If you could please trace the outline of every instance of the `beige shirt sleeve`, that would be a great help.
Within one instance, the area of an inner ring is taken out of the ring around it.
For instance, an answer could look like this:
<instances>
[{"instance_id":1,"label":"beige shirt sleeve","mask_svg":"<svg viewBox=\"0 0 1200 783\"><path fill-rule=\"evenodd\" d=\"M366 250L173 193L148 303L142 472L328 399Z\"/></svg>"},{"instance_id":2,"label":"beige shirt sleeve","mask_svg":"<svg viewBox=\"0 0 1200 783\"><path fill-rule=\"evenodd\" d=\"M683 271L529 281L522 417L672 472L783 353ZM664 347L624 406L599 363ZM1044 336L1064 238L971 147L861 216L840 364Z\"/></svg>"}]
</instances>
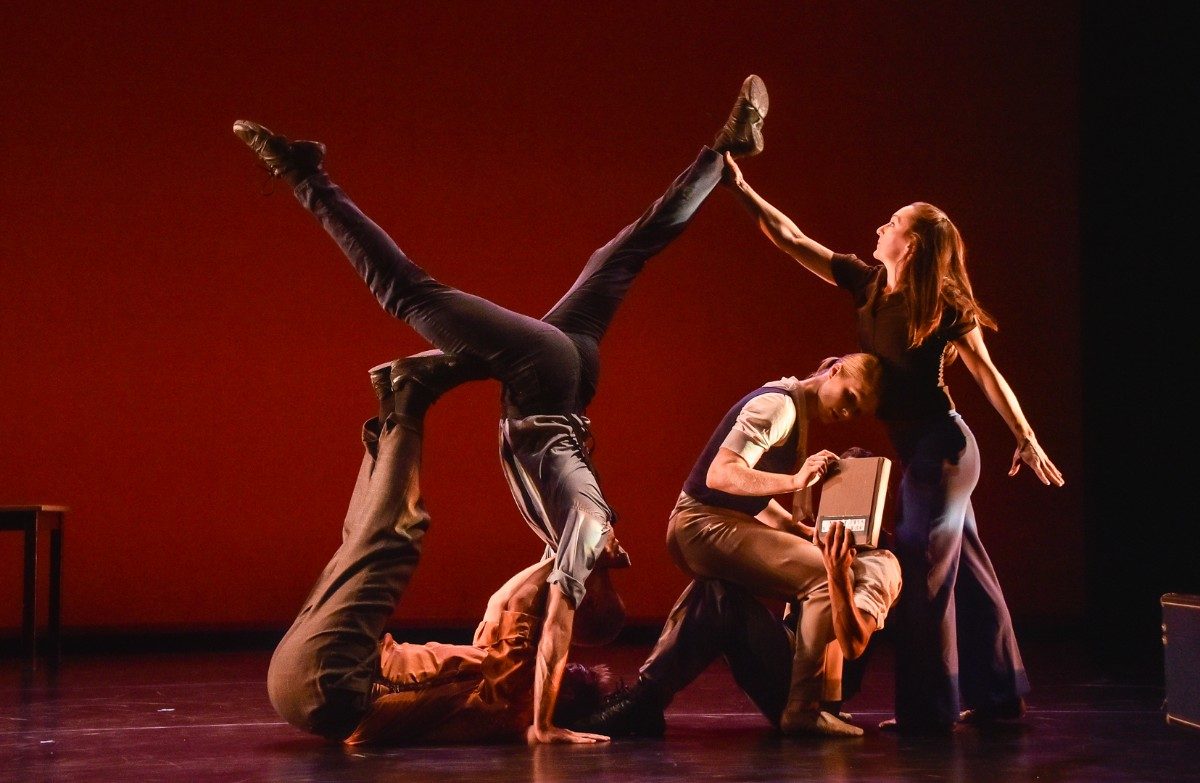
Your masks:
<instances>
[{"instance_id":1,"label":"beige shirt sleeve","mask_svg":"<svg viewBox=\"0 0 1200 783\"><path fill-rule=\"evenodd\" d=\"M784 393L759 395L745 404L739 413L734 425L721 446L741 455L750 467L754 467L765 452L785 439L795 424L796 418L795 404L784 388Z\"/></svg>"},{"instance_id":2,"label":"beige shirt sleeve","mask_svg":"<svg viewBox=\"0 0 1200 783\"><path fill-rule=\"evenodd\" d=\"M852 564L854 587L853 601L856 607L875 618L877 629L882 629L890 609L898 597L902 584L900 568L898 561L894 554L886 550L867 550L858 554Z\"/></svg>"}]
</instances>

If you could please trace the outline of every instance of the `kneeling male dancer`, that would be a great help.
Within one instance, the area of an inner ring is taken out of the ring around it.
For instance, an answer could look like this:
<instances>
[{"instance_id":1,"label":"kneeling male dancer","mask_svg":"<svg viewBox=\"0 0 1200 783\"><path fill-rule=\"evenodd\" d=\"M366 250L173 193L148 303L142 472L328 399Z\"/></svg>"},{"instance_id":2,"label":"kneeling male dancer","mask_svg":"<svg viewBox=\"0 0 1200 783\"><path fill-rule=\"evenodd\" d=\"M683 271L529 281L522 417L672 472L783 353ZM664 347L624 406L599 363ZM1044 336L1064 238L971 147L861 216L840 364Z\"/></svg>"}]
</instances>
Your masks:
<instances>
[{"instance_id":1,"label":"kneeling male dancer","mask_svg":"<svg viewBox=\"0 0 1200 783\"><path fill-rule=\"evenodd\" d=\"M696 679L717 657L724 656L737 683L772 725L787 734L811 734L821 736L861 736L862 730L823 710L811 721L786 721L796 648L805 642L796 636L812 626L814 607L808 607L801 623L777 617L748 589L734 582L712 579L696 579L687 586L671 610L663 630L633 686L616 691L591 715L565 724L581 731L599 732L612 737L661 737L666 729L664 711L676 694ZM829 629L834 638L858 638L852 649L861 654L886 611L883 605L896 599L885 592L892 577L886 559L868 556L859 559L856 569L851 534L838 522L820 546L830 585L830 605L824 608L823 622L831 622L838 630ZM838 701L851 693L838 693Z\"/></svg>"},{"instance_id":2,"label":"kneeling male dancer","mask_svg":"<svg viewBox=\"0 0 1200 783\"><path fill-rule=\"evenodd\" d=\"M719 580L730 585L703 582L688 589L671 612L657 647L643 667L634 693L615 698L644 702L660 713L676 690L701 672L717 648L677 639L699 615L712 611L715 601L726 612L734 598L718 599L714 591L724 595L749 594L788 601L798 611L789 680L777 686L782 703L756 701L783 733L859 737L863 730L820 708L823 701L839 701L841 658L857 659L899 595L901 579L898 561L888 550L871 550L858 556L842 535L831 549L813 544L808 492L838 457L825 449L805 456L809 420L830 424L846 421L873 410L882 369L877 359L866 353L827 358L815 372L803 379L790 377L767 383L747 394L726 413L688 476L668 524L667 548L679 567L695 580ZM796 492L797 522L773 497ZM625 730L623 724L599 717L592 731ZM750 623L759 611L748 604L743 608Z\"/></svg>"},{"instance_id":3,"label":"kneeling male dancer","mask_svg":"<svg viewBox=\"0 0 1200 783\"><path fill-rule=\"evenodd\" d=\"M385 310L410 325L439 350L394 366L392 383L411 379L411 394L437 394L465 380L490 376L502 382L501 458L513 497L527 522L554 553L555 564L547 579L558 587L550 592L539 648L531 740L542 743L586 741L574 733L555 726L551 721L571 637L574 612L585 594L587 577L602 554L611 549L613 511L604 499L591 459L591 431L585 412L596 390L599 374L599 343L635 278L647 261L681 234L722 177L725 151L736 158L757 154L763 147L761 127L769 105L763 81L753 74L745 80L727 121L714 140L646 212L590 257L573 286L541 320L521 315L436 281L412 261L330 179L323 167L325 145L309 141L291 141L253 122L236 121L233 132L252 149L271 172L293 186L296 197L322 223Z\"/></svg>"},{"instance_id":4,"label":"kneeling male dancer","mask_svg":"<svg viewBox=\"0 0 1200 783\"><path fill-rule=\"evenodd\" d=\"M419 478L424 413L430 397L409 394L411 379L401 379L395 396L386 380L388 367L372 370L376 388L382 394L381 415L363 425L364 456L343 528L343 540L274 653L268 673L268 691L273 706L285 720L306 731L348 744L385 743L505 742L523 740L532 721L535 650L551 586L546 580L555 563L549 557L516 574L491 597L471 645L396 643L390 634L380 638L418 563L429 520L421 495ZM623 604L611 588L607 567L597 567L588 578L589 591L578 612L576 641L599 644L612 639L624 622ZM574 663L568 669L568 694L582 695L592 683L598 705L604 676L592 676ZM558 706L558 716L575 707L563 697ZM580 734L586 741L600 741L603 736Z\"/></svg>"}]
</instances>

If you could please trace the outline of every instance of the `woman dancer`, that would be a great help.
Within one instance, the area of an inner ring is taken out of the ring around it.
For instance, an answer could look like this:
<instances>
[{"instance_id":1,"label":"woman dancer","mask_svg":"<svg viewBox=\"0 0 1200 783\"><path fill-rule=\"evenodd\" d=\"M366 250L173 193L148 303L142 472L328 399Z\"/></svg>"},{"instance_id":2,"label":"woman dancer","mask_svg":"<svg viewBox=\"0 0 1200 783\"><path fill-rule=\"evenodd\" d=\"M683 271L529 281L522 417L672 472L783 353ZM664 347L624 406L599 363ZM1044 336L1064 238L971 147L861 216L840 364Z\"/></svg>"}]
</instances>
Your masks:
<instances>
[{"instance_id":1,"label":"woman dancer","mask_svg":"<svg viewBox=\"0 0 1200 783\"><path fill-rule=\"evenodd\" d=\"M943 380L943 367L957 354L1017 440L1009 475L1013 476L1024 462L1044 484L1064 485L1063 476L1039 444L1011 388L990 359L982 332L997 325L976 300L967 274L965 245L957 228L943 211L922 201L902 207L877 229L876 265L868 265L852 255L836 254L803 233L793 221L751 189L733 158L726 155L726 183L773 243L824 281L846 289L854 299L861 349L878 355L884 367L883 394L875 415L884 423L902 464L896 546L905 586L897 605L896 728L906 733L946 733L960 720L960 704L970 705L973 723L1021 718L1028 681L998 580L980 539L970 497L979 477L979 455L975 437L955 409Z\"/></svg>"}]
</instances>

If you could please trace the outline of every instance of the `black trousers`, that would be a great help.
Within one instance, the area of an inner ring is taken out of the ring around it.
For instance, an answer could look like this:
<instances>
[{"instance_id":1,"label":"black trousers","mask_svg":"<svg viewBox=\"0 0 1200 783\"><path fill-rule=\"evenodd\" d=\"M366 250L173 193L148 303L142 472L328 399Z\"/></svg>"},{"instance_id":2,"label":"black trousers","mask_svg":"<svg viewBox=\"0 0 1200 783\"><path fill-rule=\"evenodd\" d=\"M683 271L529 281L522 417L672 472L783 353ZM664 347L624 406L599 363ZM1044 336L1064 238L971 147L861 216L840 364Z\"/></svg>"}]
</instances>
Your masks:
<instances>
[{"instance_id":1,"label":"black trousers","mask_svg":"<svg viewBox=\"0 0 1200 783\"><path fill-rule=\"evenodd\" d=\"M639 674L667 701L692 682L719 656L727 659L736 682L773 725L777 725L788 700L793 654L790 630L746 589L738 584L716 580L695 580L688 585L669 614L661 634Z\"/></svg>"},{"instance_id":2,"label":"black trousers","mask_svg":"<svg viewBox=\"0 0 1200 783\"><path fill-rule=\"evenodd\" d=\"M582 413L595 394L599 376L599 343L636 277L650 258L663 249L684 230L720 179L724 159L706 146L695 160L641 216L592 254L571 288L540 321L439 282L417 265L322 172L304 180L294 190L299 201L317 217L386 311L409 324L438 350L481 361L490 375L503 383L507 416L519 418L532 415Z\"/></svg>"}]
</instances>

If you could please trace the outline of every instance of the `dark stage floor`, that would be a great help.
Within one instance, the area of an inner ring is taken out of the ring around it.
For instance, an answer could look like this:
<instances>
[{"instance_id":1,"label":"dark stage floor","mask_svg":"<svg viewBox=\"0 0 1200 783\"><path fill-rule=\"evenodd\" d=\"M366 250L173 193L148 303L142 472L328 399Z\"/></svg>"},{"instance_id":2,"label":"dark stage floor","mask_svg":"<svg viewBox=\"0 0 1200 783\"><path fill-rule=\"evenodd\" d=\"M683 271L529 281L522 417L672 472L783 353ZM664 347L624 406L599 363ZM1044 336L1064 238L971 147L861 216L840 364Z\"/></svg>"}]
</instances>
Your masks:
<instances>
[{"instance_id":1,"label":"dark stage floor","mask_svg":"<svg viewBox=\"0 0 1200 783\"><path fill-rule=\"evenodd\" d=\"M358 749L350 753L306 737L277 719L265 697L266 652L68 655L57 678L42 670L24 683L16 659L0 659L0 781L369 781L386 780L623 781L693 780L764 781L787 780L844 781L1200 781L1200 732L1164 724L1162 686L1153 672L1101 677L1071 645L1026 644L1024 648L1035 689L1024 728L990 735L969 728L948 739L903 739L873 728L890 713L890 650L884 645L873 656L862 693L847 705L868 734L853 740L798 740L776 737L734 686L726 668L714 667L670 707L665 740L620 741L601 746L528 748L521 746ZM606 660L620 675L631 679L647 648L623 645L588 654L586 660Z\"/></svg>"}]
</instances>

